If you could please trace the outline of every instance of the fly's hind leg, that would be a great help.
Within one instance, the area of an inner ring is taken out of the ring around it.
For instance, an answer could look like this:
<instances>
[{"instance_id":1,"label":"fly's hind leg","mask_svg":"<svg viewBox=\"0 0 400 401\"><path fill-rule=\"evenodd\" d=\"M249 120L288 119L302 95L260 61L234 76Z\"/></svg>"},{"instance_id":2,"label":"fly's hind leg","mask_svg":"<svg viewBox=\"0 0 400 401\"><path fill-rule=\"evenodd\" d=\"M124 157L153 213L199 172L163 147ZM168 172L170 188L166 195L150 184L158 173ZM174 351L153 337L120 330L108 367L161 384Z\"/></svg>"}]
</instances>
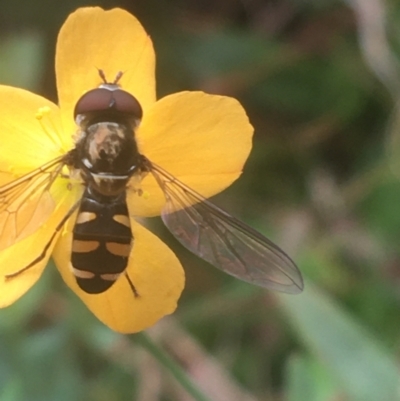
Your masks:
<instances>
[{"instance_id":1,"label":"fly's hind leg","mask_svg":"<svg viewBox=\"0 0 400 401\"><path fill-rule=\"evenodd\" d=\"M125 272L125 276L132 291L136 299L137 298L140 296L137 290L136 289L136 288L132 282L128 274L126 273L128 272Z\"/></svg>"}]
</instances>

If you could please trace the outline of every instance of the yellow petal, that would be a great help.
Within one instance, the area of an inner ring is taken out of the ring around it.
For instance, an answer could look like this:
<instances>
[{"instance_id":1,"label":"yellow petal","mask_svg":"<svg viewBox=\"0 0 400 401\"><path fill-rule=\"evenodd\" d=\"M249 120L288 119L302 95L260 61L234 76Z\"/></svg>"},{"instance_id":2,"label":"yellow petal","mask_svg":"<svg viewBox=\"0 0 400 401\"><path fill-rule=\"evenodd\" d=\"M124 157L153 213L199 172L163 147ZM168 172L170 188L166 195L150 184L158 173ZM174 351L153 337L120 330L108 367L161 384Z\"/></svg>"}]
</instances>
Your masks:
<instances>
[{"instance_id":1,"label":"yellow petal","mask_svg":"<svg viewBox=\"0 0 400 401\"><path fill-rule=\"evenodd\" d=\"M33 266L11 278L5 278L5 275L14 274L22 270L37 258L40 257L45 247L49 242L51 237L55 231L57 226L75 202L80 188L78 186L75 191L66 191L65 183L55 183L53 192L55 193L57 188L59 193L55 196L60 203L54 212L44 225L33 234L17 243L0 252L0 307L8 306L25 293L40 277L55 245L56 241L51 244L41 260Z\"/></svg>"},{"instance_id":2,"label":"yellow petal","mask_svg":"<svg viewBox=\"0 0 400 401\"><path fill-rule=\"evenodd\" d=\"M153 162L159 165L187 185L206 197L214 195L227 187L240 176L242 169L251 149L253 129L242 106L233 98L211 95L200 92L182 92L165 97L158 101L145 115L137 134L139 145L139 151ZM141 186L143 196L130 196L129 204L133 214L140 216L148 216L160 214L161 209L165 202L164 196L152 176L148 174L144 179Z\"/></svg>"},{"instance_id":3,"label":"yellow petal","mask_svg":"<svg viewBox=\"0 0 400 401\"><path fill-rule=\"evenodd\" d=\"M56 52L56 68L57 84L60 106L63 112L64 123L67 130L73 130L73 110L77 101L83 93L96 87L101 83L97 68L102 69L105 73L108 80L112 82L119 71L124 73L120 81L123 88L134 95L139 101L145 111L155 100L155 56L151 40L137 19L127 12L121 9L114 9L106 11L96 7L94 8L82 8L71 14L61 28L58 38Z\"/></svg>"},{"instance_id":4,"label":"yellow petal","mask_svg":"<svg viewBox=\"0 0 400 401\"><path fill-rule=\"evenodd\" d=\"M72 237L71 233L62 236L59 240L53 254L55 262L68 286L77 294L94 314L105 324L116 331L124 333L131 333L143 330L151 326L164 316L171 313L176 309L177 303L184 286L184 273L178 260L171 250L154 235L138 223L131 219L134 242L133 252L130 257L127 271L130 278L139 294L137 298L133 294L126 277L122 275L112 287L104 293L93 295L85 293L79 288L69 267L70 261ZM73 224L68 225L68 230L72 230Z\"/></svg>"},{"instance_id":5,"label":"yellow petal","mask_svg":"<svg viewBox=\"0 0 400 401\"><path fill-rule=\"evenodd\" d=\"M20 175L29 171L55 158L63 153L63 140L61 134L61 120L58 107L47 99L22 89L5 86L0 86L0 128L1 136L0 159L0 171Z\"/></svg>"},{"instance_id":6,"label":"yellow petal","mask_svg":"<svg viewBox=\"0 0 400 401\"><path fill-rule=\"evenodd\" d=\"M4 277L0 277L0 308L4 308L12 304L16 301L28 291L37 281L40 277L49 259L47 259L42 262L31 269L21 274L18 278L8 279Z\"/></svg>"}]
</instances>

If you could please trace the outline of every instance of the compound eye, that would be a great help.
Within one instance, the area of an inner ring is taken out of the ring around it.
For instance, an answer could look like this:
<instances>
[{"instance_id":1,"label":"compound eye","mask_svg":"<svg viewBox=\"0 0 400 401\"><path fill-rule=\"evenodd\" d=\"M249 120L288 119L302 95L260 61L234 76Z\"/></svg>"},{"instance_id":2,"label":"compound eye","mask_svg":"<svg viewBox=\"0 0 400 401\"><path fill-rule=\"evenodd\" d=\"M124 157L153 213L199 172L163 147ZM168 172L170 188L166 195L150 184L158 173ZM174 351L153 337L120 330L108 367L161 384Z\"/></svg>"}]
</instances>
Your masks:
<instances>
[{"instance_id":1,"label":"compound eye","mask_svg":"<svg viewBox=\"0 0 400 401\"><path fill-rule=\"evenodd\" d=\"M135 97L129 93L123 90L116 90L112 92L114 104L112 107L118 112L124 113L130 115L136 119L141 120L143 114L141 105Z\"/></svg>"},{"instance_id":2,"label":"compound eye","mask_svg":"<svg viewBox=\"0 0 400 401\"><path fill-rule=\"evenodd\" d=\"M96 88L84 94L78 101L74 110L74 116L75 120L78 115L84 115L89 113L111 111L131 116L136 119L140 120L142 117L142 109L140 104L134 96L127 92L121 89L111 90L104 88Z\"/></svg>"}]
</instances>

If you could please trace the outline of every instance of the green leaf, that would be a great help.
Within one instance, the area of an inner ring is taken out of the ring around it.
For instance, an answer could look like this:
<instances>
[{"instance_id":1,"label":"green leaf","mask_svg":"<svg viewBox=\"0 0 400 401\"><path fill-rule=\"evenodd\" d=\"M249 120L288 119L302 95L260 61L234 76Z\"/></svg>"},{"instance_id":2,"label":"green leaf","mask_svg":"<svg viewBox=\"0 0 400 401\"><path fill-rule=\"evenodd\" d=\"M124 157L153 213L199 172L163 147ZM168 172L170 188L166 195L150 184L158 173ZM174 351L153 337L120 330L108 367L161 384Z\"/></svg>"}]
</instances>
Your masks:
<instances>
[{"instance_id":1,"label":"green leaf","mask_svg":"<svg viewBox=\"0 0 400 401\"><path fill-rule=\"evenodd\" d=\"M315 359L308 356L295 356L290 359L288 364L287 371L287 400L290 401L328 401L336 399L340 399L340 392L337 384L326 370L324 366Z\"/></svg>"},{"instance_id":2,"label":"green leaf","mask_svg":"<svg viewBox=\"0 0 400 401\"><path fill-rule=\"evenodd\" d=\"M291 318L305 344L340 384L343 391L354 401L391 401L399 398L400 384L398 369L388 350L383 347L353 316L344 310L326 294L309 283L306 283L306 288L303 294L296 296L281 296L280 298L284 307Z\"/></svg>"},{"instance_id":3,"label":"green leaf","mask_svg":"<svg viewBox=\"0 0 400 401\"><path fill-rule=\"evenodd\" d=\"M6 382L2 387L0 391L0 399L3 401L19 401L21 400L23 396L21 388L21 380L18 378L14 377Z\"/></svg>"}]
</instances>

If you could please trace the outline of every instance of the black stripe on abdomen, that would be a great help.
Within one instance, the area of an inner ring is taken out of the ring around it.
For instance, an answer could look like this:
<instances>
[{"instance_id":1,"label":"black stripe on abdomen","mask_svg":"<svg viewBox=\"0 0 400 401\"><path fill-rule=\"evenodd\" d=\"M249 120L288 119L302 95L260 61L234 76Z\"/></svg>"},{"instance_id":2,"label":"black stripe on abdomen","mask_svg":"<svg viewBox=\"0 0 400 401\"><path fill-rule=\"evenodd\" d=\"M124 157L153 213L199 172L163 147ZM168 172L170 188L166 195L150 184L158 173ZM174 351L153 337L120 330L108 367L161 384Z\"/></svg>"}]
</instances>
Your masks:
<instances>
[{"instance_id":1,"label":"black stripe on abdomen","mask_svg":"<svg viewBox=\"0 0 400 401\"><path fill-rule=\"evenodd\" d=\"M126 269L133 240L125 195L114 198L103 198L97 199L86 190L83 196L73 231L73 238L71 259L72 271L80 288L87 293L95 294L104 292L111 286Z\"/></svg>"}]
</instances>

